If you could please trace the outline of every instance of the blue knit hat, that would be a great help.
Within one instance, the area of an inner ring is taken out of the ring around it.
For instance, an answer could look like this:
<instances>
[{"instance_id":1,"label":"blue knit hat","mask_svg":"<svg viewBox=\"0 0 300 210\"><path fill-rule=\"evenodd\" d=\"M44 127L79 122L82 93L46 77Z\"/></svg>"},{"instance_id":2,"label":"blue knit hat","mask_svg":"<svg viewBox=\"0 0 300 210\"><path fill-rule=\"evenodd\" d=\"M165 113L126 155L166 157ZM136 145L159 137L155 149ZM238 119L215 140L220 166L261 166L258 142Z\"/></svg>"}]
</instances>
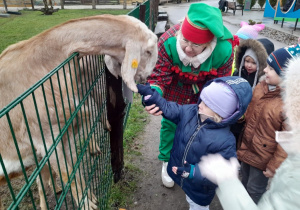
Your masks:
<instances>
[{"instance_id":1,"label":"blue knit hat","mask_svg":"<svg viewBox=\"0 0 300 210\"><path fill-rule=\"evenodd\" d=\"M279 76L280 76L282 71L287 67L287 63L289 59L300 56L300 45L298 44L296 45L289 46L287 47L281 48L271 53L267 59L267 63L274 69Z\"/></svg>"}]
</instances>

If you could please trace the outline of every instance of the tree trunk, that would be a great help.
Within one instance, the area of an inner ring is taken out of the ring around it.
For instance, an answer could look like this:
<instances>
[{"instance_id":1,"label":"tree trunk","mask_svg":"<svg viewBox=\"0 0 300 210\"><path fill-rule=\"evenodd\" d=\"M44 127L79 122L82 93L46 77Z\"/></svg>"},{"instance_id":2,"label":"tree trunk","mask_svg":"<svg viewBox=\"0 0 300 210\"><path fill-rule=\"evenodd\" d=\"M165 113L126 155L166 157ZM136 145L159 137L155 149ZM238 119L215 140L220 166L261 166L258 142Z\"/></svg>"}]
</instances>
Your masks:
<instances>
[{"instance_id":1,"label":"tree trunk","mask_svg":"<svg viewBox=\"0 0 300 210\"><path fill-rule=\"evenodd\" d=\"M127 0L123 0L123 9L127 9Z\"/></svg>"},{"instance_id":2,"label":"tree trunk","mask_svg":"<svg viewBox=\"0 0 300 210\"><path fill-rule=\"evenodd\" d=\"M34 4L33 0L31 0L32 11L33 9L34 11ZM4 1L6 0L2 0Z\"/></svg>"},{"instance_id":3,"label":"tree trunk","mask_svg":"<svg viewBox=\"0 0 300 210\"><path fill-rule=\"evenodd\" d=\"M92 0L92 9L96 9L96 0Z\"/></svg>"},{"instance_id":4,"label":"tree trunk","mask_svg":"<svg viewBox=\"0 0 300 210\"><path fill-rule=\"evenodd\" d=\"M60 0L61 8L62 9L64 9L64 0Z\"/></svg>"},{"instance_id":5,"label":"tree trunk","mask_svg":"<svg viewBox=\"0 0 300 210\"><path fill-rule=\"evenodd\" d=\"M7 7L6 0L3 0L4 5L6 13L8 11Z\"/></svg>"}]
</instances>

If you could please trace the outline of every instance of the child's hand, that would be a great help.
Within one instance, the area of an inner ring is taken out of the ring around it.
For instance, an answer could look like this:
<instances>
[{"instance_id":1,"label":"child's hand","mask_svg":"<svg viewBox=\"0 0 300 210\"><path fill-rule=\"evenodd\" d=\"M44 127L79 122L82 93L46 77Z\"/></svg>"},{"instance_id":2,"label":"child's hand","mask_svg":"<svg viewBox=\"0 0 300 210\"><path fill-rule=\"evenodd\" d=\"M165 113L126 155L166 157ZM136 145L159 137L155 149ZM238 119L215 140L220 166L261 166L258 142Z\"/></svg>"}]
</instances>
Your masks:
<instances>
[{"instance_id":1,"label":"child's hand","mask_svg":"<svg viewBox=\"0 0 300 210\"><path fill-rule=\"evenodd\" d=\"M183 167L172 167L172 171L176 174L180 175L184 178L193 178L194 166L195 165L192 165L185 161Z\"/></svg>"},{"instance_id":2,"label":"child's hand","mask_svg":"<svg viewBox=\"0 0 300 210\"><path fill-rule=\"evenodd\" d=\"M267 178L271 178L275 175L274 174L270 169L266 168L265 172L264 170L263 173Z\"/></svg>"},{"instance_id":3,"label":"child's hand","mask_svg":"<svg viewBox=\"0 0 300 210\"><path fill-rule=\"evenodd\" d=\"M142 99L142 103L145 107L145 109L148 113L153 115L158 116L162 114L162 112L157 105L153 103L155 103L155 99L157 99L161 96L158 93L158 92L151 88L150 84L148 83L144 84L146 85L138 84L137 83L138 93L139 93L143 96Z\"/></svg>"},{"instance_id":4,"label":"child's hand","mask_svg":"<svg viewBox=\"0 0 300 210\"><path fill-rule=\"evenodd\" d=\"M138 93L145 97L146 95L148 98L144 100L147 100L148 99L153 95L154 91L155 90L151 89L151 87L149 83L144 84L146 85L138 84L137 83Z\"/></svg>"},{"instance_id":5,"label":"child's hand","mask_svg":"<svg viewBox=\"0 0 300 210\"><path fill-rule=\"evenodd\" d=\"M178 168L174 166L172 168L173 173L177 175L177 170Z\"/></svg>"}]
</instances>

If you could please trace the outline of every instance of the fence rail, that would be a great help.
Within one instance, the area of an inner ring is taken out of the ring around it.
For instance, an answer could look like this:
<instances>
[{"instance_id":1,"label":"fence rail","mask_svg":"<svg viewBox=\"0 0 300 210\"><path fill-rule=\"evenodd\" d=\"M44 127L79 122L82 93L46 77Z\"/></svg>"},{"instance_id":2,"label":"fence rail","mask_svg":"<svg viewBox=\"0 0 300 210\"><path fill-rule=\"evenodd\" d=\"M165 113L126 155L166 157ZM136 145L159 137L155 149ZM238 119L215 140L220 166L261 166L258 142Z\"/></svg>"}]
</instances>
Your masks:
<instances>
[{"instance_id":1,"label":"fence rail","mask_svg":"<svg viewBox=\"0 0 300 210\"><path fill-rule=\"evenodd\" d=\"M8 164L9 160L7 153L4 158L0 155L1 168L8 184L9 191L1 191L1 200L6 192L11 194L12 201L8 207L9 199L3 203L3 208L7 209L28 208L36 209L38 199L46 199L47 208L53 209L82 207L85 198L92 193L98 198L105 197L110 187L112 174L110 160L109 133L105 130L106 114L106 89L100 87L105 87L105 68L102 56L88 56L81 58L75 53L11 103L0 111L0 125L3 132L10 130L11 136L6 140L13 141L14 150L9 151L13 157L17 157L21 167L19 171L23 176L16 180L10 181L9 177L13 170ZM49 184L55 192L60 187L62 191L59 197L54 197L55 203L47 196ZM39 198L33 191L35 180L40 184L44 198ZM43 177L43 170L47 170L52 174L56 174L58 178L51 176L48 180ZM22 118L16 121L15 115L22 113ZM96 146L101 150L101 154L93 154L98 152ZM102 187L96 183L107 183ZM27 157L35 162L28 163ZM30 199L24 199L28 195ZM103 202L103 198L98 201ZM22 128L22 132L18 132Z\"/></svg>"},{"instance_id":2,"label":"fence rail","mask_svg":"<svg viewBox=\"0 0 300 210\"><path fill-rule=\"evenodd\" d=\"M96 199L101 210L107 208L110 189L113 182L120 179L123 166L123 129L126 125L126 121L131 104L126 105L121 93L122 85L108 74L102 55L90 55L78 58L78 52L74 54L50 72L13 101L4 107L0 107L0 119L1 141L5 144L0 151L0 209L39 209L40 204L43 209L90 209ZM157 15L158 1L148 0L128 14L138 18L142 18L148 26L154 27L155 13ZM109 86L114 86L114 92L122 103L118 110L110 105L107 92ZM107 130L108 121L115 128L113 133ZM112 121L113 114L108 118L106 113L118 113ZM153 3L157 2L157 6ZM152 10L156 7L156 11Z\"/></svg>"}]
</instances>

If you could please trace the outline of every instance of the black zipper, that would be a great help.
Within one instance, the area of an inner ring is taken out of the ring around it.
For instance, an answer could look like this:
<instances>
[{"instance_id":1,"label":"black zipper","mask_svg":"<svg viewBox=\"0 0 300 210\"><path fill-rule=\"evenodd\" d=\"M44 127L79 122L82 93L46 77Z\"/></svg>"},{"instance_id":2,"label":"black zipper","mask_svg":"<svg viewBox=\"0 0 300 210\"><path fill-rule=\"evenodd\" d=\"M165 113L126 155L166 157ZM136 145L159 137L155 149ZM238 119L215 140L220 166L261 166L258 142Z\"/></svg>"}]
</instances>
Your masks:
<instances>
[{"instance_id":1,"label":"black zipper","mask_svg":"<svg viewBox=\"0 0 300 210\"><path fill-rule=\"evenodd\" d=\"M182 166L184 166L184 162L186 159L187 154L193 141L197 134L200 130L202 127L206 125L206 123L202 125L198 125L198 127L197 127L195 132L193 134L189 140L185 149L182 161ZM181 187L183 187L183 182L184 178L181 178Z\"/></svg>"}]
</instances>

